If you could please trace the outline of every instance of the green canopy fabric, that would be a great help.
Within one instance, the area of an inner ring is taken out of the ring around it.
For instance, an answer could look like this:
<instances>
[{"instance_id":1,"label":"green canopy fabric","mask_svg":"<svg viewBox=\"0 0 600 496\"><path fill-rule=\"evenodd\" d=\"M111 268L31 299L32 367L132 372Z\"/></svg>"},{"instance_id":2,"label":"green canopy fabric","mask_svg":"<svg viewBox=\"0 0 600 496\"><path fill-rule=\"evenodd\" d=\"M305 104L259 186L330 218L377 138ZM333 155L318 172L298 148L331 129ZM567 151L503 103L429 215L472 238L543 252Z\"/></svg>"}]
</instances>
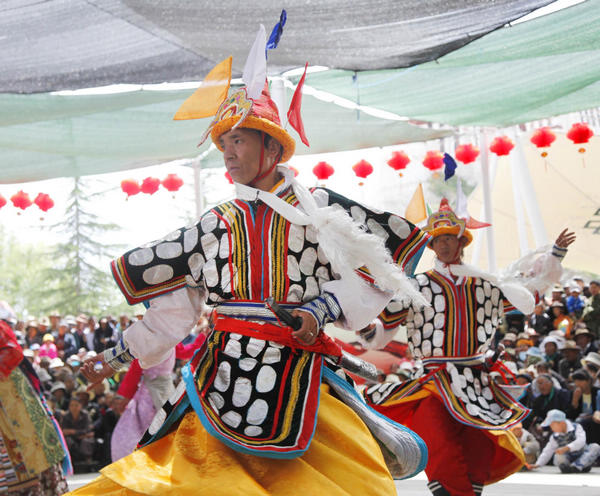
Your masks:
<instances>
[{"instance_id":1,"label":"green canopy fabric","mask_svg":"<svg viewBox=\"0 0 600 496\"><path fill-rule=\"evenodd\" d=\"M551 14L496 31L433 62L406 69L358 72L336 70L315 74L307 78L307 84L363 104L416 119L454 125L476 125L502 127L600 106L600 0L590 0Z\"/></svg>"},{"instance_id":2,"label":"green canopy fabric","mask_svg":"<svg viewBox=\"0 0 600 496\"><path fill-rule=\"evenodd\" d=\"M151 91L142 90L124 93L68 96L52 94L18 95L0 93L0 183L15 183L62 177L80 176L118 171L147 166L178 159L195 157L208 148L209 141L199 149L195 146L210 120L173 121L172 116L193 90L167 91ZM306 131L312 147L307 148L297 139L297 154L320 153L429 140L449 135L451 131L418 127L403 121L382 119L309 96L304 94L302 110ZM216 152L203 163L203 167L223 166L221 154Z\"/></svg>"}]
</instances>

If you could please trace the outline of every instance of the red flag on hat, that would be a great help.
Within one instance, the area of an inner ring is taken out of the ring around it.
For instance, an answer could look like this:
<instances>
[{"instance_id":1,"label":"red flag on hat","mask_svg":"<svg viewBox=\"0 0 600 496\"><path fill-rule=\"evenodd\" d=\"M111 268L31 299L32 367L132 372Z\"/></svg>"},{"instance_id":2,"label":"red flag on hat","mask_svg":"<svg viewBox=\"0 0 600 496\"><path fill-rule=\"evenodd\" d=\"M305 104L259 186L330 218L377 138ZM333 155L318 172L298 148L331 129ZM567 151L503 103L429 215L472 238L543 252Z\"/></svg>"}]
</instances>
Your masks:
<instances>
[{"instance_id":1,"label":"red flag on hat","mask_svg":"<svg viewBox=\"0 0 600 496\"><path fill-rule=\"evenodd\" d=\"M301 111L302 89L304 83L308 65L308 63L306 63L304 72L295 90L287 115L289 124L296 130L300 137L302 142L307 146L310 146L304 131L304 128L301 116Z\"/></svg>"}]
</instances>

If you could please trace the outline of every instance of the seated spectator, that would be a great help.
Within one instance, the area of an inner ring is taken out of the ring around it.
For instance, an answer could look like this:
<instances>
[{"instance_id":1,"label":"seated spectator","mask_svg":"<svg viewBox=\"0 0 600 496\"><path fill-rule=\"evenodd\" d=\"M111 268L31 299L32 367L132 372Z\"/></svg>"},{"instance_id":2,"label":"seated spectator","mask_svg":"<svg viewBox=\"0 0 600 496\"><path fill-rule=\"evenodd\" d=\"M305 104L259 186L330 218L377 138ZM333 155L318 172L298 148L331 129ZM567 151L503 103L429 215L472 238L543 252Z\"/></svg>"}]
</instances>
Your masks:
<instances>
[{"instance_id":1,"label":"seated spectator","mask_svg":"<svg viewBox=\"0 0 600 496\"><path fill-rule=\"evenodd\" d=\"M544 361L549 364L554 371L558 372L558 363L561 357L559 351L559 342L557 338L553 336L548 336L543 339L541 346L544 356Z\"/></svg>"},{"instance_id":2,"label":"seated spectator","mask_svg":"<svg viewBox=\"0 0 600 496\"><path fill-rule=\"evenodd\" d=\"M68 411L62 418L61 423L61 427L67 443L71 456L75 463L82 460L87 463L91 463L94 450L94 431L87 411L83 410L80 401L76 398L71 398L69 404Z\"/></svg>"},{"instance_id":3,"label":"seated spectator","mask_svg":"<svg viewBox=\"0 0 600 496\"><path fill-rule=\"evenodd\" d=\"M517 335L512 332L507 332L503 337L500 342L505 346L503 347L511 349L515 348L515 342L516 344Z\"/></svg>"},{"instance_id":4,"label":"seated spectator","mask_svg":"<svg viewBox=\"0 0 600 496\"><path fill-rule=\"evenodd\" d=\"M51 395L55 403L57 409L62 411L66 411L68 407L70 399L69 395L67 395L65 384L59 381L53 384L50 390Z\"/></svg>"},{"instance_id":5,"label":"seated spectator","mask_svg":"<svg viewBox=\"0 0 600 496\"><path fill-rule=\"evenodd\" d=\"M536 377L540 375L545 374L549 375L552 379L553 383L556 388L561 388L568 389L568 384L566 379L552 369L551 368L549 363L545 362L539 362L535 365Z\"/></svg>"},{"instance_id":6,"label":"seated spectator","mask_svg":"<svg viewBox=\"0 0 600 496\"><path fill-rule=\"evenodd\" d=\"M594 341L594 336L586 327L581 327L576 329L574 335L574 339L577 345L580 347L582 356L584 356L591 352L598 352L598 349Z\"/></svg>"},{"instance_id":7,"label":"seated spectator","mask_svg":"<svg viewBox=\"0 0 600 496\"><path fill-rule=\"evenodd\" d=\"M39 324L35 321L31 321L26 324L25 330L25 334L26 346L30 348L34 343L40 345L42 344L42 337L39 332Z\"/></svg>"},{"instance_id":8,"label":"seated spectator","mask_svg":"<svg viewBox=\"0 0 600 496\"><path fill-rule=\"evenodd\" d=\"M586 432L587 441L600 444L600 388L593 386L591 377L585 369L579 369L572 374L572 379L575 385L571 401L572 407L576 415L576 421L581 424Z\"/></svg>"},{"instance_id":9,"label":"seated spectator","mask_svg":"<svg viewBox=\"0 0 600 496\"><path fill-rule=\"evenodd\" d=\"M559 374L567 381L573 372L581 367L580 354L580 347L576 345L575 341L568 340L563 348L562 347L561 353L563 357L559 362L558 369Z\"/></svg>"},{"instance_id":10,"label":"seated spectator","mask_svg":"<svg viewBox=\"0 0 600 496\"><path fill-rule=\"evenodd\" d=\"M527 350L533 346L533 342L532 341L527 333L521 333L517 338L515 349L516 356L518 365L521 368L525 367L525 365L527 358Z\"/></svg>"},{"instance_id":11,"label":"seated spectator","mask_svg":"<svg viewBox=\"0 0 600 496\"><path fill-rule=\"evenodd\" d=\"M59 358L65 360L69 357L77 352L78 348L75 338L69 331L69 326L66 320L61 320L58 325L58 332L53 333L55 340L55 344L57 348Z\"/></svg>"},{"instance_id":12,"label":"seated spectator","mask_svg":"<svg viewBox=\"0 0 600 496\"><path fill-rule=\"evenodd\" d=\"M49 359L53 359L58 357L57 349L54 343L54 337L49 332L43 336L43 342L40 347L38 355L40 358L44 357L48 357Z\"/></svg>"},{"instance_id":13,"label":"seated spectator","mask_svg":"<svg viewBox=\"0 0 600 496\"><path fill-rule=\"evenodd\" d=\"M101 353L106 349L112 347L116 345L115 332L113 327L111 327L107 318L100 319L98 327L94 330L94 351L97 353Z\"/></svg>"},{"instance_id":14,"label":"seated spectator","mask_svg":"<svg viewBox=\"0 0 600 496\"><path fill-rule=\"evenodd\" d=\"M570 295L567 299L566 303L567 307L567 314L575 321L580 320L585 304L583 298L581 298L581 290L578 285L575 285L570 287Z\"/></svg>"},{"instance_id":15,"label":"seated spectator","mask_svg":"<svg viewBox=\"0 0 600 496\"><path fill-rule=\"evenodd\" d=\"M582 314L582 320L590 331L593 333L595 339L600 339L600 281L595 280L590 282L589 286L590 296L587 301Z\"/></svg>"},{"instance_id":16,"label":"seated spectator","mask_svg":"<svg viewBox=\"0 0 600 496\"><path fill-rule=\"evenodd\" d=\"M536 438L528 431L523 428L523 424L518 423L509 429L514 434L523 450L525 457L526 463L533 464L537 459L540 453L540 445Z\"/></svg>"},{"instance_id":17,"label":"seated spectator","mask_svg":"<svg viewBox=\"0 0 600 496\"><path fill-rule=\"evenodd\" d=\"M562 335L565 339L569 339L571 337L571 333L573 325L573 321L565 312L565 307L562 302L554 301L551 306L554 315L553 328L557 330L561 331Z\"/></svg>"},{"instance_id":18,"label":"seated spectator","mask_svg":"<svg viewBox=\"0 0 600 496\"><path fill-rule=\"evenodd\" d=\"M546 374L542 374L536 378L534 382L540 394L533 400L530 429L529 429L539 440L543 440L545 436L542 430L541 424L550 410L560 410L566 412L571 410L571 393L567 389L561 388L557 388L554 384L550 375Z\"/></svg>"},{"instance_id":19,"label":"seated spectator","mask_svg":"<svg viewBox=\"0 0 600 496\"><path fill-rule=\"evenodd\" d=\"M585 357L581 359L582 367L588 372L592 378L593 384L594 386L598 386L600 381L598 379L600 368L600 354L595 352L589 352Z\"/></svg>"},{"instance_id":20,"label":"seated spectator","mask_svg":"<svg viewBox=\"0 0 600 496\"><path fill-rule=\"evenodd\" d=\"M546 336L553 328L552 325L552 320L549 315L545 311L545 306L543 302L539 302L535 307L534 312L529 318L529 327L534 330L540 335Z\"/></svg>"},{"instance_id":21,"label":"seated spectator","mask_svg":"<svg viewBox=\"0 0 600 496\"><path fill-rule=\"evenodd\" d=\"M586 444L585 430L578 424L567 419L563 411L554 409L549 411L542 425L544 427L550 427L552 433L547 443L534 465L527 464L527 469L534 469L546 465L554 456L554 465L559 467L561 473L578 473L589 472L600 454L600 447L597 443Z\"/></svg>"}]
</instances>

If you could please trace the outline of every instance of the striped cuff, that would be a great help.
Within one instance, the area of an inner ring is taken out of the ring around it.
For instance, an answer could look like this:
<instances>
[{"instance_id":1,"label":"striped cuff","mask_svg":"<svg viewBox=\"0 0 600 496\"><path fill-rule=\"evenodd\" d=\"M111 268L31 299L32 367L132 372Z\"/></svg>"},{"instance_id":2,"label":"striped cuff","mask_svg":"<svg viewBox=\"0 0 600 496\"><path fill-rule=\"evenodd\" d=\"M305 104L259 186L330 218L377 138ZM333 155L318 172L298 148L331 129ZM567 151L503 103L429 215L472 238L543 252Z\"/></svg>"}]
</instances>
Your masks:
<instances>
[{"instance_id":1,"label":"striped cuff","mask_svg":"<svg viewBox=\"0 0 600 496\"><path fill-rule=\"evenodd\" d=\"M116 371L119 371L124 369L136 358L131 355L127 346L124 342L122 335L120 339L115 347L104 350L103 354L105 362Z\"/></svg>"},{"instance_id":2,"label":"striped cuff","mask_svg":"<svg viewBox=\"0 0 600 496\"><path fill-rule=\"evenodd\" d=\"M553 255L562 261L562 260L565 256L568 250L567 248L560 247L555 244L554 244L552 248L552 255Z\"/></svg>"},{"instance_id":3,"label":"striped cuff","mask_svg":"<svg viewBox=\"0 0 600 496\"><path fill-rule=\"evenodd\" d=\"M322 295L301 306L300 309L308 312L315 318L319 329L323 328L328 322L336 321L342 313L341 308L337 300L333 294L325 292Z\"/></svg>"}]
</instances>

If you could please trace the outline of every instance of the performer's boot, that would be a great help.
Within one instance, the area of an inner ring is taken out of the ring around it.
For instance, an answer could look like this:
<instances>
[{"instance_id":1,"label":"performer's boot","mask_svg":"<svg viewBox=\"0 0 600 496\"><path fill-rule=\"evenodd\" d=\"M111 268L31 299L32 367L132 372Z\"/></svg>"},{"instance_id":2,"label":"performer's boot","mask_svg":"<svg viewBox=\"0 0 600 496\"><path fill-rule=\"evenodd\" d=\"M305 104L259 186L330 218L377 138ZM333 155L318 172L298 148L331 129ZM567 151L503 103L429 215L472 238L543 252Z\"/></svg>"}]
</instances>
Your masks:
<instances>
[{"instance_id":1,"label":"performer's boot","mask_svg":"<svg viewBox=\"0 0 600 496\"><path fill-rule=\"evenodd\" d=\"M435 481L430 481L427 485L429 489L434 496L451 496L450 492L442 486L440 482L433 480Z\"/></svg>"},{"instance_id":2,"label":"performer's boot","mask_svg":"<svg viewBox=\"0 0 600 496\"><path fill-rule=\"evenodd\" d=\"M473 482L472 484L474 492L476 496L481 496L482 494L484 485L480 483L475 483Z\"/></svg>"}]
</instances>

